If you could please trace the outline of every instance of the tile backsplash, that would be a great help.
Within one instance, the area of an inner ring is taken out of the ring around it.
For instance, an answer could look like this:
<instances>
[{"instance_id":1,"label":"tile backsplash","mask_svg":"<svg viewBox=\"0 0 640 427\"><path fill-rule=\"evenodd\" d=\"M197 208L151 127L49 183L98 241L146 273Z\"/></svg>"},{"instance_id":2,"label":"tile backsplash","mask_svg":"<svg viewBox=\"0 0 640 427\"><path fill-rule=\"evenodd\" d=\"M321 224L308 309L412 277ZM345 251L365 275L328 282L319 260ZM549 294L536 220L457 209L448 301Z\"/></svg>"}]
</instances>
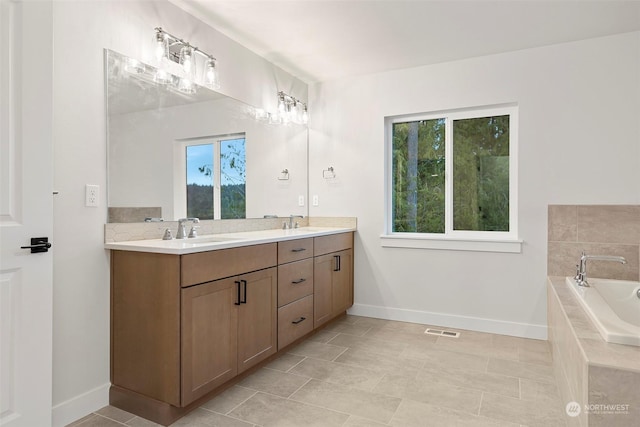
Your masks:
<instances>
[{"instance_id":1,"label":"tile backsplash","mask_svg":"<svg viewBox=\"0 0 640 427\"><path fill-rule=\"evenodd\" d=\"M548 209L548 242L547 275L552 276L575 276L576 266L583 250L589 255L613 255L626 257L627 264L590 260L588 264L588 276L624 280L639 280L640 274L640 205L550 205Z\"/></svg>"},{"instance_id":2,"label":"tile backsplash","mask_svg":"<svg viewBox=\"0 0 640 427\"><path fill-rule=\"evenodd\" d=\"M162 238L165 229L170 228L174 236L177 234L178 221L164 221L166 222L134 223L105 223L105 243ZM202 220L199 224L198 234L203 235L238 232L264 230L281 228L284 221L288 222L289 218L281 217L282 218L217 220ZM356 228L357 222L355 217L306 217L298 220L300 226L335 227Z\"/></svg>"}]
</instances>

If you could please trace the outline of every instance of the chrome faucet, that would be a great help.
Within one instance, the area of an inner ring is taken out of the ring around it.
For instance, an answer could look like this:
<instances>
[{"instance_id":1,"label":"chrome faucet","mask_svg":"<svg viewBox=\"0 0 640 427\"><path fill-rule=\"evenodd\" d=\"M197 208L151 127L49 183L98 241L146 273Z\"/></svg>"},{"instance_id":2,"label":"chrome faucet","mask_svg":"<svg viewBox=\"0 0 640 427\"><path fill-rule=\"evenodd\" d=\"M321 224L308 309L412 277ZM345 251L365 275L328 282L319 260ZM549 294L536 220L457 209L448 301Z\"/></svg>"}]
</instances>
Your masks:
<instances>
[{"instance_id":1,"label":"chrome faucet","mask_svg":"<svg viewBox=\"0 0 640 427\"><path fill-rule=\"evenodd\" d=\"M294 218L304 218L304 216L300 215L290 215L289 220L288 228L291 229L300 227L299 226L297 220L294 225Z\"/></svg>"},{"instance_id":2,"label":"chrome faucet","mask_svg":"<svg viewBox=\"0 0 640 427\"><path fill-rule=\"evenodd\" d=\"M199 218L194 217L192 218L182 218L178 220L178 229L176 239L183 239L187 238L187 234L185 224L185 222L191 222L194 224L199 223ZM194 227L192 227L191 231L188 236L190 238L196 237L196 233Z\"/></svg>"},{"instance_id":3,"label":"chrome faucet","mask_svg":"<svg viewBox=\"0 0 640 427\"><path fill-rule=\"evenodd\" d=\"M580 263L576 265L577 269L576 275L574 278L578 286L588 287L590 286L587 280L587 261L590 260L609 261L618 262L622 264L626 264L626 258L619 256L590 255L587 255L584 250L580 258Z\"/></svg>"}]
</instances>

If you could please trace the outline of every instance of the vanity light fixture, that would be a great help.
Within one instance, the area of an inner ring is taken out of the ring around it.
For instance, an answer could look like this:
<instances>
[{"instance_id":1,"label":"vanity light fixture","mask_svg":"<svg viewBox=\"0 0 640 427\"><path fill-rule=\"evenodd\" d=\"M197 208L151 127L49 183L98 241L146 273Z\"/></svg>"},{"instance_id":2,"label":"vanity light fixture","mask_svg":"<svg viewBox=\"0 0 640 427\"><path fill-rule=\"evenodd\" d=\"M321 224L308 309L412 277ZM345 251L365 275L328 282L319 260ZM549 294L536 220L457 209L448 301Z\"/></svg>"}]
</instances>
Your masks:
<instances>
[{"instance_id":1,"label":"vanity light fixture","mask_svg":"<svg viewBox=\"0 0 640 427\"><path fill-rule=\"evenodd\" d=\"M330 166L325 170L323 170L323 178L326 179L332 179L336 177L336 175L333 167L331 166Z\"/></svg>"},{"instance_id":2,"label":"vanity light fixture","mask_svg":"<svg viewBox=\"0 0 640 427\"><path fill-rule=\"evenodd\" d=\"M287 94L282 91L278 91L278 121L285 124L292 122L300 124L307 124L309 117L307 104L292 96Z\"/></svg>"},{"instance_id":3,"label":"vanity light fixture","mask_svg":"<svg viewBox=\"0 0 640 427\"><path fill-rule=\"evenodd\" d=\"M158 67L158 71L154 79L158 83L166 84L172 81L170 74L175 67L171 67L171 62L180 64L179 71L179 76L180 80L177 86L180 91L187 93L194 93L196 89L195 83L200 83L212 89L218 89L220 85L216 58L211 55L192 45L188 42L165 31L160 27L156 27L154 36L155 46L155 57ZM199 78L197 71L200 62L202 71ZM197 61L197 56L203 57L203 61Z\"/></svg>"}]
</instances>

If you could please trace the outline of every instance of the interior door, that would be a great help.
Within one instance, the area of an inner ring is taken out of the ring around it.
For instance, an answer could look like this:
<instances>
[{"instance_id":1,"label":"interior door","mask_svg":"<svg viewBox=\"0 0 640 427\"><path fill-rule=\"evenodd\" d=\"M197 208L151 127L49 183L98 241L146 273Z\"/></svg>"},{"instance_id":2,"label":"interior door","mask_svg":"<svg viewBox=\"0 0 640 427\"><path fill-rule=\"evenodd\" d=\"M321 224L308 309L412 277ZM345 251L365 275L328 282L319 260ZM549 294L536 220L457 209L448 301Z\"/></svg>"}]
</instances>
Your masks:
<instances>
[{"instance_id":1,"label":"interior door","mask_svg":"<svg viewBox=\"0 0 640 427\"><path fill-rule=\"evenodd\" d=\"M52 237L52 80L52 1L25 2L10 0L0 0L0 275L0 425L4 427L51 426L52 387L52 251L34 253L20 246L29 246L31 237Z\"/></svg>"}]
</instances>

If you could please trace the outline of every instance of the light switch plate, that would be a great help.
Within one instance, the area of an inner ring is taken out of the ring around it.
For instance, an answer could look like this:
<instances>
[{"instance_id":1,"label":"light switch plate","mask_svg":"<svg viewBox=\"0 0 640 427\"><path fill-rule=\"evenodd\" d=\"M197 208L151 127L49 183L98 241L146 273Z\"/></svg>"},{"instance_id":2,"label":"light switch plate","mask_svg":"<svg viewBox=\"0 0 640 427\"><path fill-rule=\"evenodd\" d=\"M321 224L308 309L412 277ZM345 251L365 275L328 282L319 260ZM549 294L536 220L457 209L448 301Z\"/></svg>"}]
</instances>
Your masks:
<instances>
[{"instance_id":1,"label":"light switch plate","mask_svg":"<svg viewBox=\"0 0 640 427\"><path fill-rule=\"evenodd\" d=\"M304 196L303 195L299 195L298 200L298 205L300 206L304 206L305 204L304 200Z\"/></svg>"},{"instance_id":2,"label":"light switch plate","mask_svg":"<svg viewBox=\"0 0 640 427\"><path fill-rule=\"evenodd\" d=\"M318 195L313 195L312 202L313 206L318 206L319 204L319 200Z\"/></svg>"}]
</instances>

